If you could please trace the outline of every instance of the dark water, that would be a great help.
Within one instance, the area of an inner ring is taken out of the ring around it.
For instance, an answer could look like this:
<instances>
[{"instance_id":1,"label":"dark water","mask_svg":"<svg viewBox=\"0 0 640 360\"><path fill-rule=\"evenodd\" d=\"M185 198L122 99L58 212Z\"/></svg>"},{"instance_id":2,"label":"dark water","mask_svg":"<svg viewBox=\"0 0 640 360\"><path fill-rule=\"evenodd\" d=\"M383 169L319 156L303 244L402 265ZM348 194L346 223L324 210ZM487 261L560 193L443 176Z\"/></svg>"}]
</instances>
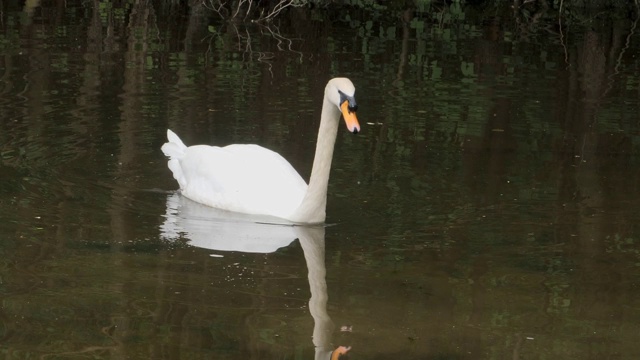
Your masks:
<instances>
[{"instance_id":1,"label":"dark water","mask_svg":"<svg viewBox=\"0 0 640 360\"><path fill-rule=\"evenodd\" d=\"M433 3L337 6L287 10L270 23L254 23L229 13L166 2L70 2L3 4L0 52L0 359L326 359L338 345L350 346L349 359L634 359L640 357L640 229L639 37L636 32L638 9L600 10L530 4L515 9L506 5L466 5ZM330 184L326 228L267 227L228 218L180 198L160 149L169 127L190 144L258 143L282 153L306 178L310 172L324 84L336 75L351 77L356 86L362 132L356 137L340 129Z\"/></svg>"}]
</instances>

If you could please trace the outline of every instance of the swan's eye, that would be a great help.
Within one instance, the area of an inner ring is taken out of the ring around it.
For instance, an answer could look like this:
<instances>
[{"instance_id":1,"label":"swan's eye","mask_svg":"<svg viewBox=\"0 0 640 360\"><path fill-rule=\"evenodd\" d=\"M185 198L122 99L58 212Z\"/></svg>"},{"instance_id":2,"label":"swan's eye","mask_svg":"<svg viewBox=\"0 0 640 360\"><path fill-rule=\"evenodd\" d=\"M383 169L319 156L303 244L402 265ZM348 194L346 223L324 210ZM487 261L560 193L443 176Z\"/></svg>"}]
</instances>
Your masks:
<instances>
[{"instance_id":1,"label":"swan's eye","mask_svg":"<svg viewBox=\"0 0 640 360\"><path fill-rule=\"evenodd\" d=\"M346 100L348 103L348 108L349 112L356 112L358 107L354 96L349 96L343 93L342 91L338 90L340 97L340 104L343 104Z\"/></svg>"}]
</instances>

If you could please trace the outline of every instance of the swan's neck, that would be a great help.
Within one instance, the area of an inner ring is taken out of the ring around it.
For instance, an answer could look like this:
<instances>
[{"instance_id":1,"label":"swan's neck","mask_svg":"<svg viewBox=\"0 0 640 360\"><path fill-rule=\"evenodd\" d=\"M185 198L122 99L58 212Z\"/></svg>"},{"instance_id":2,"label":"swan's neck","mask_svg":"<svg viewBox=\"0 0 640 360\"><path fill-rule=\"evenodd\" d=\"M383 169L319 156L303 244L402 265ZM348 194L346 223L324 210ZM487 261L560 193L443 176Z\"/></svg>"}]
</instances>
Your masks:
<instances>
[{"instance_id":1,"label":"swan's neck","mask_svg":"<svg viewBox=\"0 0 640 360\"><path fill-rule=\"evenodd\" d=\"M291 220L303 223L320 223L324 222L326 215L326 209L327 189L334 147L337 135L337 129L339 125L340 112L336 106L330 103L325 95L323 103L315 155L308 187L306 194L301 204L294 214Z\"/></svg>"}]
</instances>

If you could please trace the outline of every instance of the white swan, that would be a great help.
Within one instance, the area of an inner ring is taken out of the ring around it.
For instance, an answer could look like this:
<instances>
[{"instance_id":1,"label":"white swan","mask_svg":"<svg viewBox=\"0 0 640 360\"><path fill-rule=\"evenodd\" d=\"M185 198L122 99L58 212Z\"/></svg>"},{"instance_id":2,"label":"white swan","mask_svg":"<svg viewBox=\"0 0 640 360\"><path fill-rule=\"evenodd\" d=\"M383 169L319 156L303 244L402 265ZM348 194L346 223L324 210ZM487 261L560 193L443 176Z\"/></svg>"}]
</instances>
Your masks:
<instances>
[{"instance_id":1,"label":"white swan","mask_svg":"<svg viewBox=\"0 0 640 360\"><path fill-rule=\"evenodd\" d=\"M361 130L356 115L355 87L348 78L334 78L328 82L325 91L315 155L309 185L283 157L277 153L257 145L247 144L237 144L221 147L198 145L187 147L171 129L167 131L168 142L162 146L162 150L169 159L168 166L179 185L182 194L192 200L213 207L241 213L272 216L298 223L321 223L325 221L327 189L334 146L341 112L348 130L355 134Z\"/></svg>"}]
</instances>

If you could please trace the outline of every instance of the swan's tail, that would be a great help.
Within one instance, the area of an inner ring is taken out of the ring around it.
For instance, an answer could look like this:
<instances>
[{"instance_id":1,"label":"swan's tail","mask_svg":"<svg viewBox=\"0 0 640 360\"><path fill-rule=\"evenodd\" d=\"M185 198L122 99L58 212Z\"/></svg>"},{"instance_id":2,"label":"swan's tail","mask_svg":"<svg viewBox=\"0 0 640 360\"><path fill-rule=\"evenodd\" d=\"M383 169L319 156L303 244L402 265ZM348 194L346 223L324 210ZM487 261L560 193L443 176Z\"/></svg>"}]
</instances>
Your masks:
<instances>
[{"instance_id":1,"label":"swan's tail","mask_svg":"<svg viewBox=\"0 0 640 360\"><path fill-rule=\"evenodd\" d=\"M168 142L164 144L161 148L165 156L169 157L168 167L172 172L174 177L178 182L182 190L186 185L186 180L179 161L183 158L185 151L187 147L177 135L172 131L168 129L167 132L167 136Z\"/></svg>"}]
</instances>

